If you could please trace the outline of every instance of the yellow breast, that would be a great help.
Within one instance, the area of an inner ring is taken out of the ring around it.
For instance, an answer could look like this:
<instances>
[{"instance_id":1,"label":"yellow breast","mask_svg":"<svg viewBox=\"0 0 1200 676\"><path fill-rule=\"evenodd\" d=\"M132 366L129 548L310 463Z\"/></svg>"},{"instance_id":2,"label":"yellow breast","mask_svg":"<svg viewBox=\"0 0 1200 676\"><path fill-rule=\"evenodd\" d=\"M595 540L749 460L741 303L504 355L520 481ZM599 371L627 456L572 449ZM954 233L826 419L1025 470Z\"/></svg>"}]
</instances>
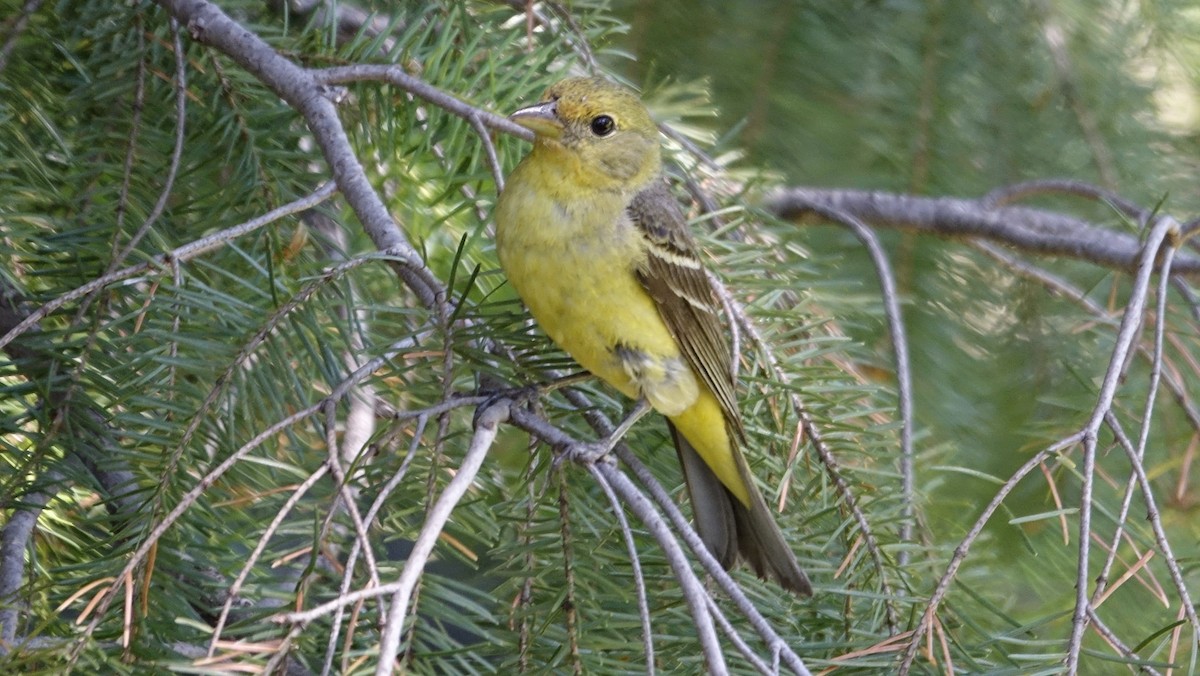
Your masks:
<instances>
[{"instance_id":1,"label":"yellow breast","mask_svg":"<svg viewBox=\"0 0 1200 676\"><path fill-rule=\"evenodd\" d=\"M716 397L700 383L634 272L645 257L647 242L625 214L630 196L620 192L590 191L567 162L539 161L537 149L512 172L496 208L497 250L506 275L543 330L580 365L631 398L645 397L654 409L667 416L719 478L743 504L749 504L749 490L739 474L734 447Z\"/></svg>"},{"instance_id":2,"label":"yellow breast","mask_svg":"<svg viewBox=\"0 0 1200 676\"><path fill-rule=\"evenodd\" d=\"M696 400L699 387L654 304L637 279L634 270L645 255L645 242L624 212L629 197L616 191L587 194L568 190L562 176L526 159L512 174L496 209L498 255L506 274L540 326L556 344L571 355L580 365L631 398L645 396L654 408L669 416L681 412Z\"/></svg>"}]
</instances>

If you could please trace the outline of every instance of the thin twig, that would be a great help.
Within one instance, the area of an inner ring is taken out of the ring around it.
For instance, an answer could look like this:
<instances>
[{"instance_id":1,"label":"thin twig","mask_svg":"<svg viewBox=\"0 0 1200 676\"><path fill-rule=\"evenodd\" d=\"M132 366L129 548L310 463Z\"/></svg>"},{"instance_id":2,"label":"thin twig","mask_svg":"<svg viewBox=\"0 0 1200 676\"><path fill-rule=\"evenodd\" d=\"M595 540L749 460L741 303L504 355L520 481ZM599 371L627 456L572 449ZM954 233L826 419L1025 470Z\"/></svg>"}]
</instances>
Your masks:
<instances>
[{"instance_id":1,"label":"thin twig","mask_svg":"<svg viewBox=\"0 0 1200 676\"><path fill-rule=\"evenodd\" d=\"M789 668L798 674L807 672L800 658L774 629L731 576L715 558L666 491L649 470L623 442L613 447L613 453L626 465L691 550L703 567L729 597L771 650L779 652ZM614 427L605 416L588 405L586 400L578 391L568 390L565 395L571 403L582 410L590 426L604 437L612 433ZM548 424L541 421L537 425L518 417L512 422L552 444L570 444L572 440Z\"/></svg>"},{"instance_id":2,"label":"thin twig","mask_svg":"<svg viewBox=\"0 0 1200 676\"><path fill-rule=\"evenodd\" d=\"M1084 291L1065 279L1031 263L1020 259L992 243L979 240L968 240L968 245L982 252L1018 274L1041 284L1051 291L1077 303L1090 312L1098 321L1115 326L1118 320L1106 309L1087 295ZM1170 373L1163 373L1163 382L1171 393L1193 429L1200 434L1200 412L1192 402L1181 377ZM1169 276L1171 284L1178 290L1187 288L1185 282L1177 276ZM1136 350L1150 363L1153 359L1153 355L1139 343ZM1200 321L1199 314L1196 321ZM1200 306L1194 309L1200 310Z\"/></svg>"},{"instance_id":3,"label":"thin twig","mask_svg":"<svg viewBox=\"0 0 1200 676\"><path fill-rule=\"evenodd\" d=\"M372 525L384 504L406 475L419 447L429 419L428 415L417 417L417 422L409 448L399 467L381 488L368 510L364 520L368 528ZM345 608L340 606L335 614L330 629L325 661L322 674L330 673ZM353 572L359 551L365 545L356 538L347 557L339 596L347 594L353 582ZM350 627L347 632L347 639L354 628Z\"/></svg>"},{"instance_id":4,"label":"thin twig","mask_svg":"<svg viewBox=\"0 0 1200 676\"><path fill-rule=\"evenodd\" d=\"M496 186L497 193L502 193L504 189L504 179L503 170L489 132L478 115L471 115L468 120L483 144L486 158Z\"/></svg>"},{"instance_id":5,"label":"thin twig","mask_svg":"<svg viewBox=\"0 0 1200 676\"><path fill-rule=\"evenodd\" d=\"M897 671L902 676L909 673L923 639L935 620L935 616L972 544L976 541L986 525L1004 500L1019 483L1026 476L1052 455L1060 452L1083 440L1084 435L1082 431L1062 439L1039 452L1023 464L1000 488L955 549L946 569L926 604L920 620L913 631Z\"/></svg>"},{"instance_id":6,"label":"thin twig","mask_svg":"<svg viewBox=\"0 0 1200 676\"><path fill-rule=\"evenodd\" d=\"M1112 647L1123 657L1132 661L1143 661L1133 649L1128 646L1102 621L1097 612L1093 609L1090 616L1092 628ZM1160 672L1145 663L1137 665L1140 670L1147 674L1157 676Z\"/></svg>"},{"instance_id":7,"label":"thin twig","mask_svg":"<svg viewBox=\"0 0 1200 676\"><path fill-rule=\"evenodd\" d=\"M738 632L726 616L714 598L709 597L708 602L709 610L721 630L729 639L733 643L735 648L752 667L765 676L776 676L780 673L776 654L775 667L770 666L756 654Z\"/></svg>"},{"instance_id":8,"label":"thin twig","mask_svg":"<svg viewBox=\"0 0 1200 676\"><path fill-rule=\"evenodd\" d=\"M410 598L436 542L454 509L470 487L497 435L500 423L508 418L510 405L509 400L498 400L478 412L475 419L475 433L456 473L427 513L425 522L416 540L396 584L398 588L393 596L380 642L378 662L375 669L376 676L388 676L394 672Z\"/></svg>"},{"instance_id":9,"label":"thin twig","mask_svg":"<svg viewBox=\"0 0 1200 676\"><path fill-rule=\"evenodd\" d=\"M1170 232L1178 233L1178 222L1168 217L1162 217L1156 221L1148 234L1108 367L1100 387L1096 405L1082 432L1084 436L1084 450L1081 470L1083 482L1080 501L1079 521L1080 537L1078 559L1076 601L1065 666L1068 672L1077 673L1084 629L1087 623L1089 602L1088 586L1090 579L1089 563L1092 508L1092 494L1098 431L1110 412L1115 394L1143 320L1143 313L1151 276L1154 270L1159 249Z\"/></svg>"},{"instance_id":10,"label":"thin twig","mask_svg":"<svg viewBox=\"0 0 1200 676\"><path fill-rule=\"evenodd\" d=\"M511 413L512 423L561 450L565 457L595 468L604 475L613 489L643 524L660 545L684 596L696 625L697 637L701 644L709 672L725 673L726 669L713 622L704 599L708 596L689 566L683 553L666 522L645 497L618 468L607 462L593 462L593 448L576 440L539 417L523 409L514 408ZM593 425L606 427L605 438L614 431L606 419L602 421L593 416L588 419ZM615 448L619 456L629 451L623 443L616 443ZM715 559L709 553L707 557L715 563ZM700 539L690 531L698 544ZM687 533L680 531L686 539Z\"/></svg>"},{"instance_id":11,"label":"thin twig","mask_svg":"<svg viewBox=\"0 0 1200 676\"><path fill-rule=\"evenodd\" d=\"M370 546L370 539L367 531L368 527L361 515L348 479L341 465L341 459L336 437L337 423L336 409L339 402L331 400L326 402L324 409L325 417L327 456L327 463L334 478L340 499L349 516L362 552L369 581L373 586L378 586L381 582L373 550ZM334 508L330 510L331 518L335 511L338 500L334 500Z\"/></svg>"},{"instance_id":12,"label":"thin twig","mask_svg":"<svg viewBox=\"0 0 1200 676\"><path fill-rule=\"evenodd\" d=\"M213 658L232 607L249 575L265 550L274 534L301 499L328 471L328 464L323 464L295 489L261 535L255 548L250 554L246 562L226 593L226 599L214 628L207 653L208 657Z\"/></svg>"},{"instance_id":13,"label":"thin twig","mask_svg":"<svg viewBox=\"0 0 1200 676\"><path fill-rule=\"evenodd\" d=\"M896 364L899 415L901 422L900 438L901 444L900 466L903 514L898 537L901 543L907 544L911 538L915 506L915 473L913 439L914 419L911 368L906 332L899 301L899 296L894 275L886 253L878 239L870 228L850 214L829 209L817 208L816 212L824 217L846 225L865 246L874 266L879 282ZM904 547L899 553L897 563L901 566L907 565L908 549Z\"/></svg>"},{"instance_id":14,"label":"thin twig","mask_svg":"<svg viewBox=\"0 0 1200 676\"><path fill-rule=\"evenodd\" d=\"M374 373L386 361L382 356L369 361L337 385L328 396L284 418L269 426L200 478L196 485L183 496L171 511L162 518L143 538L112 586L102 597L95 610L95 617L84 630L83 636L92 635L127 577L140 565L162 537L189 508L222 476L247 455L283 431L323 410L326 402L340 400L358 382ZM75 645L70 656L71 663L76 661L89 641L79 640Z\"/></svg>"},{"instance_id":15,"label":"thin twig","mask_svg":"<svg viewBox=\"0 0 1200 676\"><path fill-rule=\"evenodd\" d=\"M0 338L0 349L6 346L14 339L27 331L54 311L103 287L150 272L156 269L169 266L173 261L186 262L220 247L233 240L285 217L316 206L336 192L337 186L330 181L306 196L233 227L225 229L153 257L146 262L125 268L92 280L43 304Z\"/></svg>"},{"instance_id":16,"label":"thin twig","mask_svg":"<svg viewBox=\"0 0 1200 676\"><path fill-rule=\"evenodd\" d=\"M488 110L474 106L406 72L399 65L367 64L356 64L311 71L313 78L326 85L338 85L364 81L386 82L426 100L443 110L467 120L529 141L533 140L534 135L532 131Z\"/></svg>"},{"instance_id":17,"label":"thin twig","mask_svg":"<svg viewBox=\"0 0 1200 676\"><path fill-rule=\"evenodd\" d=\"M1038 194L1068 194L1105 202L1140 225L1148 215L1147 211L1134 203L1109 190L1081 181L1070 179L1039 179L1009 185L993 190L980 199L981 204L987 208L995 208L1007 205L1030 196Z\"/></svg>"},{"instance_id":18,"label":"thin twig","mask_svg":"<svg viewBox=\"0 0 1200 676\"><path fill-rule=\"evenodd\" d=\"M1137 458L1135 446L1125 433L1115 415L1110 412L1106 415L1106 423L1129 458L1134 471L1137 477L1147 512L1147 518L1155 535L1156 542L1162 554L1163 563L1167 568L1175 585L1183 611L1192 627L1194 637L1200 637L1200 616L1193 601L1181 568L1171 546L1161 519L1161 514L1154 499L1153 488L1142 464Z\"/></svg>"},{"instance_id":19,"label":"thin twig","mask_svg":"<svg viewBox=\"0 0 1200 676\"><path fill-rule=\"evenodd\" d=\"M186 76L187 62L180 34L180 27L174 18L169 23L172 31L176 71L176 107L175 142L159 196L146 219L120 253L111 260L105 273L113 271L127 258L164 212L171 194L180 165L184 148L187 93L187 80Z\"/></svg>"},{"instance_id":20,"label":"thin twig","mask_svg":"<svg viewBox=\"0 0 1200 676\"><path fill-rule=\"evenodd\" d=\"M680 585L685 600L696 623L696 636L703 652L708 674L726 674L727 670L712 616L708 609L710 598L689 566L685 555L665 522L644 495L612 463L589 463L589 470L604 475L607 481L660 544L667 561Z\"/></svg>"},{"instance_id":21,"label":"thin twig","mask_svg":"<svg viewBox=\"0 0 1200 676\"><path fill-rule=\"evenodd\" d=\"M1158 290L1154 339L1154 349L1151 362L1150 384L1143 409L1142 420L1136 451L1137 463L1144 462L1145 452L1149 437L1155 402L1162 373L1163 351L1170 266L1174 256L1175 248L1167 246L1162 258L1162 268ZM1096 587L1090 603L1097 605L1099 600L1105 595L1109 575L1123 535L1136 483L1136 473L1131 471L1125 487L1110 548L1100 573L1096 578Z\"/></svg>"},{"instance_id":22,"label":"thin twig","mask_svg":"<svg viewBox=\"0 0 1200 676\"><path fill-rule=\"evenodd\" d=\"M646 671L649 676L654 676L655 672L654 644L647 593L634 537L620 502L604 475L595 469L594 465L589 465L589 470L607 497L620 526L630 561L637 597L638 609L642 627L643 652L646 662Z\"/></svg>"}]
</instances>

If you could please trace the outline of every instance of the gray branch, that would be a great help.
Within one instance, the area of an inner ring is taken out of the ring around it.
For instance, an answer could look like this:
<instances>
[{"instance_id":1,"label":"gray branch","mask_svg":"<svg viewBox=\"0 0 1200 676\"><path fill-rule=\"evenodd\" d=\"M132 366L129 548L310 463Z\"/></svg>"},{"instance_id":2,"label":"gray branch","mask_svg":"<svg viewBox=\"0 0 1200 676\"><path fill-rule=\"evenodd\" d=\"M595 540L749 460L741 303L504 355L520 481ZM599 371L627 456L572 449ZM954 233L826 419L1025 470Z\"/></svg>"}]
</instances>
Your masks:
<instances>
[{"instance_id":1,"label":"gray branch","mask_svg":"<svg viewBox=\"0 0 1200 676\"><path fill-rule=\"evenodd\" d=\"M419 258L371 184L352 148L340 120L330 91L312 73L279 54L257 35L236 22L215 5L205 0L160 0L160 4L185 26L193 40L212 46L235 61L303 116L327 162L340 191L360 221L365 231L380 250L402 250L412 253L413 260ZM410 265L392 265L397 274L428 309L444 303L445 290L427 268Z\"/></svg>"},{"instance_id":2,"label":"gray branch","mask_svg":"<svg viewBox=\"0 0 1200 676\"><path fill-rule=\"evenodd\" d=\"M56 383L51 379L53 359L43 351L31 346L32 341L18 340L7 345L4 350L23 378L42 385L40 391L45 393L41 404L48 409L49 417L60 415L71 416L71 422L62 426L66 430L59 435L68 452L68 458L82 463L101 492L111 513L131 514L137 508L136 485L133 475L122 461L115 460L112 450L116 445L113 434L96 413L96 407L77 392L72 393L68 382ZM15 640L20 604L17 596L24 583L25 553L40 514L66 479L60 469L52 468L40 472L38 478L24 488L24 492L12 498L12 510L0 531L0 645L11 646ZM19 291L0 276L0 333L4 333L27 317L29 312Z\"/></svg>"},{"instance_id":3,"label":"gray branch","mask_svg":"<svg viewBox=\"0 0 1200 676\"><path fill-rule=\"evenodd\" d=\"M830 209L846 212L876 227L886 227L948 237L982 238L1034 253L1070 257L1107 267L1133 272L1137 269L1138 256L1142 248L1137 235L1100 227L1081 219L1041 209L1012 206L989 208L985 201L953 198L929 198L878 192L792 187L770 195L763 206L778 217L795 220ZM1200 278L1200 256L1180 251L1173 265L1176 274Z\"/></svg>"},{"instance_id":4,"label":"gray branch","mask_svg":"<svg viewBox=\"0 0 1200 676\"><path fill-rule=\"evenodd\" d=\"M40 514L55 492L53 485L62 480L56 472L45 472L42 476L45 487L29 491L19 498L0 534L0 646L11 646L15 643L19 613L22 604L17 596L24 582L25 552Z\"/></svg>"}]
</instances>

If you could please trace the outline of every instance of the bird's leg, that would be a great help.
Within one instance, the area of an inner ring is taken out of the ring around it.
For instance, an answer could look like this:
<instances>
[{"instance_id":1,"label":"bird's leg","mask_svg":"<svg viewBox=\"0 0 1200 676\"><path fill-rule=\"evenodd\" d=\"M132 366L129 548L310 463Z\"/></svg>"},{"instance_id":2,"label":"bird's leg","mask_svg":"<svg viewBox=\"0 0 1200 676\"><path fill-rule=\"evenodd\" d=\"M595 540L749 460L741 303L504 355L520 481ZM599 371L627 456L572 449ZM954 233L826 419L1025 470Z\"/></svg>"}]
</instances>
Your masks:
<instances>
[{"instance_id":1,"label":"bird's leg","mask_svg":"<svg viewBox=\"0 0 1200 676\"><path fill-rule=\"evenodd\" d=\"M596 462L611 452L633 425L653 409L645 398L639 398L634 408L618 425L612 432L603 439L587 445L581 449L581 458L589 462Z\"/></svg>"}]
</instances>

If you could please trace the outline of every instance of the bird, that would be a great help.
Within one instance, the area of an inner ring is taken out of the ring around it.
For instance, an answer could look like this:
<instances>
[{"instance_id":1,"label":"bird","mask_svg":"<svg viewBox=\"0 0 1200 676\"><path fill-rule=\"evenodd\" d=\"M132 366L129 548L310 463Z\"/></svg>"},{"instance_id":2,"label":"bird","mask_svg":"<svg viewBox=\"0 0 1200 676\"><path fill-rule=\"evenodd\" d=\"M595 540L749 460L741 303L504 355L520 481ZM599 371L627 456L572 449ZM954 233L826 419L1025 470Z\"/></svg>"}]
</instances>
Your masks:
<instances>
[{"instance_id":1,"label":"bird","mask_svg":"<svg viewBox=\"0 0 1200 676\"><path fill-rule=\"evenodd\" d=\"M639 404L620 429L650 407L665 417L680 460L699 536L721 565L730 570L740 556L760 578L770 578L798 596L811 596L812 588L756 484L741 448L747 442L731 367L733 356L720 318L714 292L681 209L663 175L659 131L646 107L634 91L601 77L571 77L551 85L538 103L514 111L508 119L534 132L533 148L509 175L495 207L496 249L504 274L545 334L585 369Z\"/></svg>"}]
</instances>

